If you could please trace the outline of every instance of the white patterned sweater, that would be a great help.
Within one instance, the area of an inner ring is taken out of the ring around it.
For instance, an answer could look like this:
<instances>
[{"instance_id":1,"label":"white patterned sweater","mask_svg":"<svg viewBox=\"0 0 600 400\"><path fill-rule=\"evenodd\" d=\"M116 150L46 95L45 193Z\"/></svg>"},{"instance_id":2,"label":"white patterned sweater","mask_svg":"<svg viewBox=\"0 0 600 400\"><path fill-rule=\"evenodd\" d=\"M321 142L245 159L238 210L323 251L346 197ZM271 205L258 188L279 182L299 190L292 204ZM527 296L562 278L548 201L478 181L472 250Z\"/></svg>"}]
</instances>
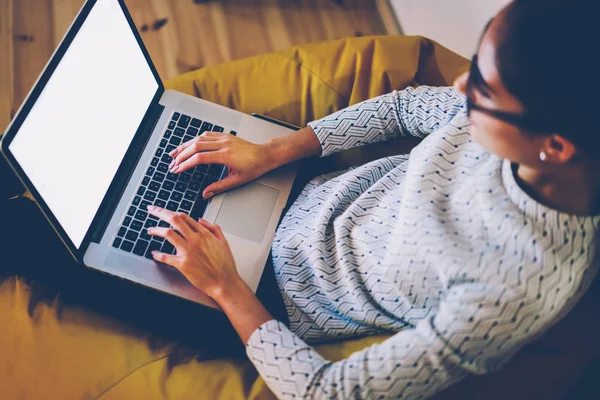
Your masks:
<instances>
[{"instance_id":1,"label":"white patterned sweater","mask_svg":"<svg viewBox=\"0 0 600 400\"><path fill-rule=\"evenodd\" d=\"M490 154L471 139L464 97L452 88L418 87L388 94L352 106L310 124L322 144L322 156L353 147L401 136L426 137L409 155L390 156L344 172L323 175L311 180L287 213L279 226L272 249L275 273L290 319L290 328L276 320L267 321L252 334L246 347L249 358L278 398L333 398L337 399L426 398L470 374L482 374L498 369L522 346L538 337L567 313L587 289L597 271L596 253L600 216L581 217L558 212L534 201L516 183L510 162ZM395 333L388 339L334 363L321 357L309 344L381 333Z\"/></svg>"}]
</instances>

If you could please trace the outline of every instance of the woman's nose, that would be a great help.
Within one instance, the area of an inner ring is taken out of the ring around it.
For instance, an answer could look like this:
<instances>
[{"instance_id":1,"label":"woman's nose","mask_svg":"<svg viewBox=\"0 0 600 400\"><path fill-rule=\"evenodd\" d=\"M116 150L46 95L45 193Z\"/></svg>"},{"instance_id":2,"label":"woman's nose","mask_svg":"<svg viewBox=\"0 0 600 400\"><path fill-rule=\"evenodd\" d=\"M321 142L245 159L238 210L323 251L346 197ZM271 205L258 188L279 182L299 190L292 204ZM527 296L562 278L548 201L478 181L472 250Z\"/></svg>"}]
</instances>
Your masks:
<instances>
[{"instance_id":1,"label":"woman's nose","mask_svg":"<svg viewBox=\"0 0 600 400\"><path fill-rule=\"evenodd\" d=\"M465 72L458 77L457 77L455 81L454 82L454 86L460 93L465 94L466 94L466 89L468 78L468 72Z\"/></svg>"}]
</instances>

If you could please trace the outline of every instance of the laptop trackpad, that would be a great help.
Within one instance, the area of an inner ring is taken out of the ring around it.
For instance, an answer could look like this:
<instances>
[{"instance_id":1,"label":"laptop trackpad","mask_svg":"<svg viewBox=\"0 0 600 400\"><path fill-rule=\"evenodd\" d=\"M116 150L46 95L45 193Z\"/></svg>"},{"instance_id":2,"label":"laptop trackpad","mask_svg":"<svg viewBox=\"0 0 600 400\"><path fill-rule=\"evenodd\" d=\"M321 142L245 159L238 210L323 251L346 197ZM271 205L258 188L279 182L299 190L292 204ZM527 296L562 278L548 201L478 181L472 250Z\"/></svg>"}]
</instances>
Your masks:
<instances>
[{"instance_id":1,"label":"laptop trackpad","mask_svg":"<svg viewBox=\"0 0 600 400\"><path fill-rule=\"evenodd\" d=\"M215 221L224 231L261 244L277 199L279 194L278 190L263 185L255 182L251 182L241 187L232 190L226 193L222 204Z\"/></svg>"}]
</instances>

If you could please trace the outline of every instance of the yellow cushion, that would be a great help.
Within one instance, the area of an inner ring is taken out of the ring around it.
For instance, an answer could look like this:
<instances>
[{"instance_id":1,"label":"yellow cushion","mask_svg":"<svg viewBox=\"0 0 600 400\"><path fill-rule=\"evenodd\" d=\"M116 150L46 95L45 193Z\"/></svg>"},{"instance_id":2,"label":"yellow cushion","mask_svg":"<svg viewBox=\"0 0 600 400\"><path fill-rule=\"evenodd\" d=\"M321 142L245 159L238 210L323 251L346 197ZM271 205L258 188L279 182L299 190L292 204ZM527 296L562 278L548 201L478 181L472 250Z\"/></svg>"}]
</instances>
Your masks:
<instances>
[{"instance_id":1,"label":"yellow cushion","mask_svg":"<svg viewBox=\"0 0 600 400\"><path fill-rule=\"evenodd\" d=\"M275 398L247 359L231 359L204 361L195 353L176 343L163 341L149 333L136 330L123 323L79 307L65 305L57 294L50 295L50 301L35 302L31 294L36 291L20 277L9 277L0 284L0 344L0 385L2 398L43 399L49 398L66 399L94 398L111 399L218 399L270 399ZM468 65L467 61L435 43L419 37L364 37L295 47L278 52L228 63L191 72L166 83L167 88L181 91L248 113L256 112L301 125L349 105L393 90L419 84L448 85ZM361 349L387 339L388 334L316 347L329 360L340 360ZM499 384L492 379L492 383L457 386L445 398L485 398L486 388ZM380 153L350 152L350 156L338 155L333 167L385 153L388 149ZM527 374L510 372L512 380Z\"/></svg>"}]
</instances>

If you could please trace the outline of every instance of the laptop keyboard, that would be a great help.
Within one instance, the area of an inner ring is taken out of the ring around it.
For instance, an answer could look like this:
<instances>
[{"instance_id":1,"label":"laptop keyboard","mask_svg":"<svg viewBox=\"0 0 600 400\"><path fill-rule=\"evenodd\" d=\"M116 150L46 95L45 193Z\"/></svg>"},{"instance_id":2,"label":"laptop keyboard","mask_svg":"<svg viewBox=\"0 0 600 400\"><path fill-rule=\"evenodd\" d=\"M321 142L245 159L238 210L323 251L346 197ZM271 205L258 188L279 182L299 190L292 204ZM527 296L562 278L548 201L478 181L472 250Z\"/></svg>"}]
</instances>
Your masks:
<instances>
[{"instance_id":1,"label":"laptop keyboard","mask_svg":"<svg viewBox=\"0 0 600 400\"><path fill-rule=\"evenodd\" d=\"M146 167L146 172L139 185L133 198L128 207L112 244L113 247L148 258L153 259L151 252L155 250L170 254L175 254L175 248L163 238L149 235L146 228L158 226L170 228L169 224L148 213L147 206L153 205L176 212L183 212L196 219L202 216L209 201L202 198L202 193L206 187L222 178L226 171L226 167L220 164L200 165L183 173L177 174L170 173L168 167L172 160L169 153L182 143L189 141L206 131L224 132L224 128L209 122L200 120L175 111L156 148L153 156ZM236 135L234 130L229 134Z\"/></svg>"}]
</instances>

